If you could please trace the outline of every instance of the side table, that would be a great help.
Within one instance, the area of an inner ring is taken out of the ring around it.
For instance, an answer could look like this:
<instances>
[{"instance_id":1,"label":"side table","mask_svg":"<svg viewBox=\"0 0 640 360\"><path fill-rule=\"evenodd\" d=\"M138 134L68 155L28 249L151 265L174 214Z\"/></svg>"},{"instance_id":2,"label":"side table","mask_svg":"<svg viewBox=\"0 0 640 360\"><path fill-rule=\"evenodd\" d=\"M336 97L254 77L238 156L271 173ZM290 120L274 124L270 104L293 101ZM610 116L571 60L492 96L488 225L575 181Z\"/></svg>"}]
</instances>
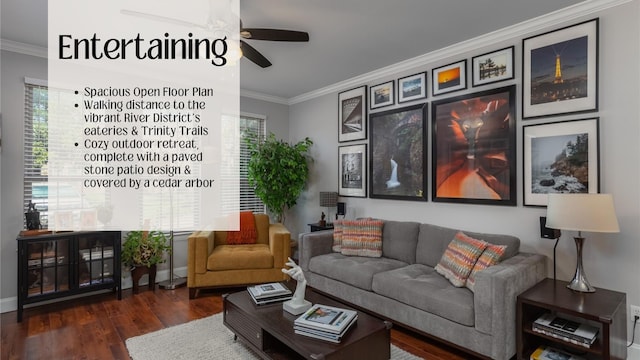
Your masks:
<instances>
[{"instance_id":1,"label":"side table","mask_svg":"<svg viewBox=\"0 0 640 360\"><path fill-rule=\"evenodd\" d=\"M532 352L540 345L548 345L568 349L577 353L587 353L583 356L592 359L626 359L627 351L626 294L596 287L596 293L585 293L573 291L566 288L567 282L547 278L517 297L517 330L516 339L518 359L529 359ZM560 316L567 316L598 327L599 331L595 342L588 348L565 341L533 331L532 324L537 318L547 312L556 313Z\"/></svg>"}]
</instances>

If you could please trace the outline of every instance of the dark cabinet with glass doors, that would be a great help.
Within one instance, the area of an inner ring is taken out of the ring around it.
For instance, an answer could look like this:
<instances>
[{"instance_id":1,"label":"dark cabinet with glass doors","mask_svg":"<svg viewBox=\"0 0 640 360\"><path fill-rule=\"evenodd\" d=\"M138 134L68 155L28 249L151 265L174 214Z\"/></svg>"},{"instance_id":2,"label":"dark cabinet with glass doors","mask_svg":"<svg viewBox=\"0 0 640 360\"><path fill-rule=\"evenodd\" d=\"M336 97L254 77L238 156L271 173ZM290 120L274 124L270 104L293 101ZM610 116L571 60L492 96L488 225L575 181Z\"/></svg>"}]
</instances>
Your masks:
<instances>
[{"instance_id":1,"label":"dark cabinet with glass doors","mask_svg":"<svg viewBox=\"0 0 640 360\"><path fill-rule=\"evenodd\" d=\"M117 293L117 297L121 300L121 278L120 265L121 233L117 231L96 232L90 231L81 232L64 232L31 236L21 236L17 238L18 250L18 321L22 320L24 306L40 302L78 294L93 292L98 290L111 289Z\"/></svg>"}]
</instances>

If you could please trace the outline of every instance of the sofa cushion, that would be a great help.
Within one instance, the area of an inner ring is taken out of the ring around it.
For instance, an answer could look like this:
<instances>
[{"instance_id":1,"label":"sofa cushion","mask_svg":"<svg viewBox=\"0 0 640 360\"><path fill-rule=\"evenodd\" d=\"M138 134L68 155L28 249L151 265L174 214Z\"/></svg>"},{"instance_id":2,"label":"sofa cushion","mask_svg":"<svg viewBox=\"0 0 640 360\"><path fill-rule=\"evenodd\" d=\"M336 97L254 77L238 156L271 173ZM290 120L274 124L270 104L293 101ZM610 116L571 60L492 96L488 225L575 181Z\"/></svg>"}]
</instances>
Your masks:
<instances>
[{"instance_id":1,"label":"sofa cushion","mask_svg":"<svg viewBox=\"0 0 640 360\"><path fill-rule=\"evenodd\" d=\"M430 266L435 267L438 263L451 240L459 230L430 224L421 224L416 249L416 262ZM486 242L497 245L506 245L507 247L503 256L502 260L508 259L519 252L520 241L517 237L508 235L493 234L474 232L465 230L464 233L473 238L480 239Z\"/></svg>"},{"instance_id":2,"label":"sofa cushion","mask_svg":"<svg viewBox=\"0 0 640 360\"><path fill-rule=\"evenodd\" d=\"M342 243L343 229L343 220L336 220L335 222L334 220L333 241L332 250L335 252L341 252Z\"/></svg>"},{"instance_id":3,"label":"sofa cushion","mask_svg":"<svg viewBox=\"0 0 640 360\"><path fill-rule=\"evenodd\" d=\"M473 293L466 288L453 287L450 282L436 272L433 268L418 263L401 268L378 273L374 276L372 287L374 292L455 322L467 326L474 326L474 302Z\"/></svg>"},{"instance_id":4,"label":"sofa cushion","mask_svg":"<svg viewBox=\"0 0 640 360\"><path fill-rule=\"evenodd\" d=\"M268 269L273 268L274 260L268 245L262 244L247 244L245 245L224 245L216 246L210 255L207 262L207 269L211 271L249 269Z\"/></svg>"},{"instance_id":5,"label":"sofa cushion","mask_svg":"<svg viewBox=\"0 0 640 360\"><path fill-rule=\"evenodd\" d=\"M420 224L416 222L385 221L383 230L382 243L383 250L382 253L384 257L399 260L411 264L415 263L415 252L420 228Z\"/></svg>"},{"instance_id":6,"label":"sofa cushion","mask_svg":"<svg viewBox=\"0 0 640 360\"><path fill-rule=\"evenodd\" d=\"M375 258L351 256L347 256L337 253L330 253L312 257L309 263L309 270L315 273L359 288L364 290L371 291L373 276L377 273L403 267L408 264L397 260L382 258Z\"/></svg>"},{"instance_id":7,"label":"sofa cushion","mask_svg":"<svg viewBox=\"0 0 640 360\"><path fill-rule=\"evenodd\" d=\"M364 219L362 220L344 220L342 224L343 230L342 236L341 253L344 255L350 255L370 257L380 257L382 254L382 234L384 222L382 220L370 219Z\"/></svg>"},{"instance_id":8,"label":"sofa cushion","mask_svg":"<svg viewBox=\"0 0 640 360\"><path fill-rule=\"evenodd\" d=\"M482 253L486 248L488 244L485 242L468 236L461 232L458 232L448 246L440 261L435 268L438 273L444 276L456 287L460 287L464 286L467 279L476 262Z\"/></svg>"},{"instance_id":9,"label":"sofa cushion","mask_svg":"<svg viewBox=\"0 0 640 360\"><path fill-rule=\"evenodd\" d=\"M497 245L489 244L480 256L476 262L470 274L466 281L465 286L474 292L475 281L475 277L477 273L493 265L497 264L504 253L506 249L506 245Z\"/></svg>"}]
</instances>

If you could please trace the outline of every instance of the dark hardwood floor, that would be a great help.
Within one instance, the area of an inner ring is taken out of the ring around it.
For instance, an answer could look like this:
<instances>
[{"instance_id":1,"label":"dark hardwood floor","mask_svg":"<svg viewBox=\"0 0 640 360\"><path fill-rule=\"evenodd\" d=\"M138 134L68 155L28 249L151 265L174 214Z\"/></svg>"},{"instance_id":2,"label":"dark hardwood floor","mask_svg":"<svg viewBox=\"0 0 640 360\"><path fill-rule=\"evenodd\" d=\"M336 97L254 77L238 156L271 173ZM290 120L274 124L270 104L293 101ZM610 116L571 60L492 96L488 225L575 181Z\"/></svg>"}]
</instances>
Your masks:
<instances>
[{"instance_id":1,"label":"dark hardwood floor","mask_svg":"<svg viewBox=\"0 0 640 360\"><path fill-rule=\"evenodd\" d=\"M63 302L33 307L26 309L21 323L17 323L17 312L3 313L0 318L1 332L0 353L2 359L45 359L49 360L68 359L130 359L124 343L125 339L211 315L222 311L222 294L240 289L221 289L203 292L198 299L188 300L188 289L184 287L174 290L156 289L154 293L143 286L139 294L133 295L131 289L124 290L122 300L118 301L114 295L110 293L81 298ZM392 343L401 348L424 359L436 360L474 359L467 354L431 341L424 337L394 326L392 330Z\"/></svg>"}]
</instances>

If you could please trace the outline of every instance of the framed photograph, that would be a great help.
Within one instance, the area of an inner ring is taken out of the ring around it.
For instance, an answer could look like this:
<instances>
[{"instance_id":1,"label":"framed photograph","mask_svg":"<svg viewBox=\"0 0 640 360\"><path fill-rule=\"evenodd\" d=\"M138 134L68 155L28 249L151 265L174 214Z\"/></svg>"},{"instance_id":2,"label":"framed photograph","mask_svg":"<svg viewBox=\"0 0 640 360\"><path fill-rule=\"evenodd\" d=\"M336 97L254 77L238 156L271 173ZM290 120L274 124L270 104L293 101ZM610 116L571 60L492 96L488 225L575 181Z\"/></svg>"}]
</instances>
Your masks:
<instances>
[{"instance_id":1,"label":"framed photograph","mask_svg":"<svg viewBox=\"0 0 640 360\"><path fill-rule=\"evenodd\" d=\"M338 118L339 126L339 142L358 140L366 139L367 134L366 123L366 114L367 106L366 102L367 96L367 86L363 86L339 93L338 98L339 113Z\"/></svg>"},{"instance_id":2,"label":"framed photograph","mask_svg":"<svg viewBox=\"0 0 640 360\"><path fill-rule=\"evenodd\" d=\"M478 204L515 206L517 202L516 187L516 152L515 85L512 85L434 102L432 108L432 198L434 202L448 202Z\"/></svg>"},{"instance_id":3,"label":"framed photograph","mask_svg":"<svg viewBox=\"0 0 640 360\"><path fill-rule=\"evenodd\" d=\"M523 100L523 118L532 118L563 114L596 111L598 107L598 29L599 20L595 19L532 37L523 40L523 80L522 84Z\"/></svg>"},{"instance_id":4,"label":"framed photograph","mask_svg":"<svg viewBox=\"0 0 640 360\"><path fill-rule=\"evenodd\" d=\"M432 71L432 91L434 96L459 90L465 89L467 88L466 77L466 67L467 59L461 61L434 69Z\"/></svg>"},{"instance_id":5,"label":"framed photograph","mask_svg":"<svg viewBox=\"0 0 640 360\"><path fill-rule=\"evenodd\" d=\"M509 47L489 53L477 56L472 58L472 86L476 86L488 84L515 78L514 77L514 59L513 55L514 51L514 46Z\"/></svg>"},{"instance_id":6,"label":"framed photograph","mask_svg":"<svg viewBox=\"0 0 640 360\"><path fill-rule=\"evenodd\" d=\"M599 193L599 118L585 119L523 126L523 148L524 172L523 176L524 206L547 206L547 193Z\"/></svg>"},{"instance_id":7,"label":"framed photograph","mask_svg":"<svg viewBox=\"0 0 640 360\"><path fill-rule=\"evenodd\" d=\"M367 144L356 145L344 146L339 147L339 196L362 197L367 197L367 174L366 170L367 158Z\"/></svg>"},{"instance_id":8,"label":"framed photograph","mask_svg":"<svg viewBox=\"0 0 640 360\"><path fill-rule=\"evenodd\" d=\"M398 103L403 103L426 98L427 94L426 83L426 72L420 73L398 79Z\"/></svg>"},{"instance_id":9,"label":"framed photograph","mask_svg":"<svg viewBox=\"0 0 640 360\"><path fill-rule=\"evenodd\" d=\"M370 87L370 108L375 109L384 107L392 105L395 103L394 98L395 95L394 90L394 80L388 82L374 86Z\"/></svg>"},{"instance_id":10,"label":"framed photograph","mask_svg":"<svg viewBox=\"0 0 640 360\"><path fill-rule=\"evenodd\" d=\"M423 103L402 108L371 114L369 119L370 123L370 161L369 166L370 198L375 198L426 201L426 112L427 104Z\"/></svg>"}]
</instances>

